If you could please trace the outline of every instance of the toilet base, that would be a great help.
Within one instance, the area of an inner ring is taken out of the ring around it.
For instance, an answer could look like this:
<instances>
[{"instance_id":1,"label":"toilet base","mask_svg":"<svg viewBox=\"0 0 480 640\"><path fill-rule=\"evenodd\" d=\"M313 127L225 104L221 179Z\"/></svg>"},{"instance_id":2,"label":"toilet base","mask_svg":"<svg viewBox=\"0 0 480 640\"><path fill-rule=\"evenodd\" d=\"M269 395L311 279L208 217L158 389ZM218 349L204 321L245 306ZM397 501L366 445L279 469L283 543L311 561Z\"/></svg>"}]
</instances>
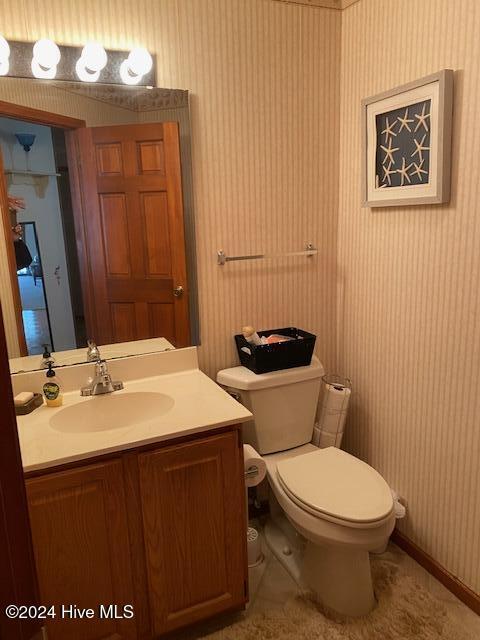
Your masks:
<instances>
[{"instance_id":1,"label":"toilet base","mask_svg":"<svg viewBox=\"0 0 480 640\"><path fill-rule=\"evenodd\" d=\"M368 551L360 550L350 550L343 547L316 545L307 541L302 567L302 582L308 585L316 600L328 609L345 616L356 617L367 615L375 606L375 602L371 574L370 560Z\"/></svg>"},{"instance_id":2,"label":"toilet base","mask_svg":"<svg viewBox=\"0 0 480 640\"><path fill-rule=\"evenodd\" d=\"M265 523L263 531L266 543L273 554L290 575L301 591L308 591L308 586L303 582L302 573L302 561L304 553L305 542L283 515L282 521L280 522L271 519Z\"/></svg>"},{"instance_id":3,"label":"toilet base","mask_svg":"<svg viewBox=\"0 0 480 640\"><path fill-rule=\"evenodd\" d=\"M278 507L273 509L273 517L265 524L264 533L267 544L274 555L295 581L301 590L311 592L317 602L333 612L350 617L358 617L368 614L375 606L369 555L368 551L351 550L342 546L317 545L305 540L295 529Z\"/></svg>"}]
</instances>

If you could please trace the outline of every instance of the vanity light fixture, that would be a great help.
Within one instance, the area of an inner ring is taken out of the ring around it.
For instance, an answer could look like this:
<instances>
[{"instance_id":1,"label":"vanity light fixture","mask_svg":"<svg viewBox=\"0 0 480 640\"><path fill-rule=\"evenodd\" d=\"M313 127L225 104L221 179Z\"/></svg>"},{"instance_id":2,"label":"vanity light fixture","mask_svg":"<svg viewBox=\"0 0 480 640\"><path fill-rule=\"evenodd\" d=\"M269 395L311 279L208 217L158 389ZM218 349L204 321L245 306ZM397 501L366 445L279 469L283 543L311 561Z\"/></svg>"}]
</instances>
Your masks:
<instances>
[{"instance_id":1,"label":"vanity light fixture","mask_svg":"<svg viewBox=\"0 0 480 640\"><path fill-rule=\"evenodd\" d=\"M107 64L108 58L107 54L103 46L97 42L88 42L83 48L81 56L76 63L75 71L78 77L81 81L88 82L97 82L100 76L100 72L104 69Z\"/></svg>"},{"instance_id":2,"label":"vanity light fixture","mask_svg":"<svg viewBox=\"0 0 480 640\"><path fill-rule=\"evenodd\" d=\"M152 55L144 47L137 47L130 50L120 50L106 49L100 42L90 41L78 46L58 44L47 38L40 39L34 43L24 41L8 40L0 34L0 77L63 81L67 82L98 83L110 85L135 85L141 87L156 87L155 68Z\"/></svg>"},{"instance_id":3,"label":"vanity light fixture","mask_svg":"<svg viewBox=\"0 0 480 640\"><path fill-rule=\"evenodd\" d=\"M123 82L129 85L136 85L142 80L143 76L151 71L153 64L152 55L144 48L139 47L130 51L128 58L123 61L120 67L120 75Z\"/></svg>"},{"instance_id":4,"label":"vanity light fixture","mask_svg":"<svg viewBox=\"0 0 480 640\"><path fill-rule=\"evenodd\" d=\"M57 66L61 58L61 53L59 48L56 43L49 39L41 39L36 42L33 48L33 58L31 64L31 69L34 76L40 79L54 79L57 72Z\"/></svg>"},{"instance_id":5,"label":"vanity light fixture","mask_svg":"<svg viewBox=\"0 0 480 640\"><path fill-rule=\"evenodd\" d=\"M6 75L9 71L9 67L10 47L6 39L0 34L0 76Z\"/></svg>"}]
</instances>

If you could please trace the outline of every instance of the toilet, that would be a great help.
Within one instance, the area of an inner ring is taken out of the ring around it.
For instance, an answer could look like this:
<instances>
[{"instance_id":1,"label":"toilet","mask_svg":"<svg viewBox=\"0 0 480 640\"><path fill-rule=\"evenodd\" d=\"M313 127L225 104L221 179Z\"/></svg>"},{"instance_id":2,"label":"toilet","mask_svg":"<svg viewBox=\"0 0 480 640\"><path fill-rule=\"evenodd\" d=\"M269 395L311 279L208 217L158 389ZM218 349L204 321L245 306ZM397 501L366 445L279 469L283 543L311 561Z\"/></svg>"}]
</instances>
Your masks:
<instances>
[{"instance_id":1,"label":"toilet","mask_svg":"<svg viewBox=\"0 0 480 640\"><path fill-rule=\"evenodd\" d=\"M217 375L217 382L233 395L252 412L254 419L243 425L244 441L253 446L265 460L271 495L271 521L266 528L266 538L273 551L302 588L307 588L324 607L339 614L355 617L367 614L375 605L370 565L369 552L384 547L394 527L395 520L393 500L389 486L379 473L366 463L337 448L319 449L311 443L322 377L325 369L314 355L310 365L258 375L243 366L222 370Z\"/></svg>"}]
</instances>

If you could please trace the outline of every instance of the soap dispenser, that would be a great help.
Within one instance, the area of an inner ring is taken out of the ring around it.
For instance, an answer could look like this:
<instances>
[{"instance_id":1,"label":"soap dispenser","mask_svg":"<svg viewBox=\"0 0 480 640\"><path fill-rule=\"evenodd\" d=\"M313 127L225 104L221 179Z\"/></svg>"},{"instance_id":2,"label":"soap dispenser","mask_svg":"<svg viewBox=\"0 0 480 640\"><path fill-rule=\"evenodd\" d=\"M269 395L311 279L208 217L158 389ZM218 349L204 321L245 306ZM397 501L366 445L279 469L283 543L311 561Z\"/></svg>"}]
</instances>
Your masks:
<instances>
[{"instance_id":1,"label":"soap dispenser","mask_svg":"<svg viewBox=\"0 0 480 640\"><path fill-rule=\"evenodd\" d=\"M60 407L63 403L63 394L62 387L51 362L48 362L48 370L46 373L47 380L43 386L43 392L45 399L46 405L50 407Z\"/></svg>"},{"instance_id":2,"label":"soap dispenser","mask_svg":"<svg viewBox=\"0 0 480 640\"><path fill-rule=\"evenodd\" d=\"M41 364L42 368L47 368L49 367L49 363L54 363L55 361L49 349L49 345L47 344L43 344L44 351L42 356L42 360Z\"/></svg>"}]
</instances>

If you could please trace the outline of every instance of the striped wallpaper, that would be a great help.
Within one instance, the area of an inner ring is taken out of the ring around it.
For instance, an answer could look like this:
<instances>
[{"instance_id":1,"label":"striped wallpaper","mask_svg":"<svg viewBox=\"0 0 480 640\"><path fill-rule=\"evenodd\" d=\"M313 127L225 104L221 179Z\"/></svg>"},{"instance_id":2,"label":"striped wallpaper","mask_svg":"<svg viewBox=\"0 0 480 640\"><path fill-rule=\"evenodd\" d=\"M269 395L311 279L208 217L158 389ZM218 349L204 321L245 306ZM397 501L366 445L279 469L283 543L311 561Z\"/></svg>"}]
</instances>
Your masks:
<instances>
[{"instance_id":1,"label":"striped wallpaper","mask_svg":"<svg viewBox=\"0 0 480 640\"><path fill-rule=\"evenodd\" d=\"M408 502L408 518L400 525L403 532L473 590L480 594L480 305L479 286L480 264L480 219L477 209L480 196L479 123L480 81L478 62L480 58L480 3L476 0L401 0L362 0L342 13L340 192L338 243L338 362L340 371L351 377L356 391L346 433L346 448L373 464ZM452 199L450 205L363 210L360 206L360 99L445 68L455 69Z\"/></svg>"},{"instance_id":2,"label":"striped wallpaper","mask_svg":"<svg viewBox=\"0 0 480 640\"><path fill-rule=\"evenodd\" d=\"M112 48L143 44L158 54L158 86L190 89L192 97L192 146L201 332L201 365L209 374L236 361L231 336L246 322L262 327L297 324L318 334L317 351L327 367L352 377L355 390L345 438L346 448L373 464L407 500L409 516L401 525L406 534L472 589L480 593L480 510L478 357L480 350L477 285L480 268L480 230L475 208L479 182L477 106L480 90L476 66L480 45L474 30L480 19L478 0L360 0L342 11L273 0L108 0L104 2L63 0L0 0L3 30L8 37L31 40L48 35L71 45L96 37ZM456 70L452 203L448 205L371 211L360 207L360 99L448 66ZM318 258L216 267L216 249L234 253L300 249L307 240L319 247Z\"/></svg>"},{"instance_id":3,"label":"striped wallpaper","mask_svg":"<svg viewBox=\"0 0 480 640\"><path fill-rule=\"evenodd\" d=\"M107 46L124 48L142 44L157 54L159 87L188 88L191 92L192 147L201 335L201 366L210 374L235 362L233 335L246 323L262 328L296 324L318 334L318 351L328 367L334 366L336 217L338 196L338 155L331 152L338 137L338 114L341 12L268 0L107 0L101 3L91 0L0 0L1 27L7 37L31 40L47 35L70 45L97 38ZM275 263L216 266L216 251L221 248L230 253L300 250L310 240L319 248L319 257L286 259Z\"/></svg>"}]
</instances>

